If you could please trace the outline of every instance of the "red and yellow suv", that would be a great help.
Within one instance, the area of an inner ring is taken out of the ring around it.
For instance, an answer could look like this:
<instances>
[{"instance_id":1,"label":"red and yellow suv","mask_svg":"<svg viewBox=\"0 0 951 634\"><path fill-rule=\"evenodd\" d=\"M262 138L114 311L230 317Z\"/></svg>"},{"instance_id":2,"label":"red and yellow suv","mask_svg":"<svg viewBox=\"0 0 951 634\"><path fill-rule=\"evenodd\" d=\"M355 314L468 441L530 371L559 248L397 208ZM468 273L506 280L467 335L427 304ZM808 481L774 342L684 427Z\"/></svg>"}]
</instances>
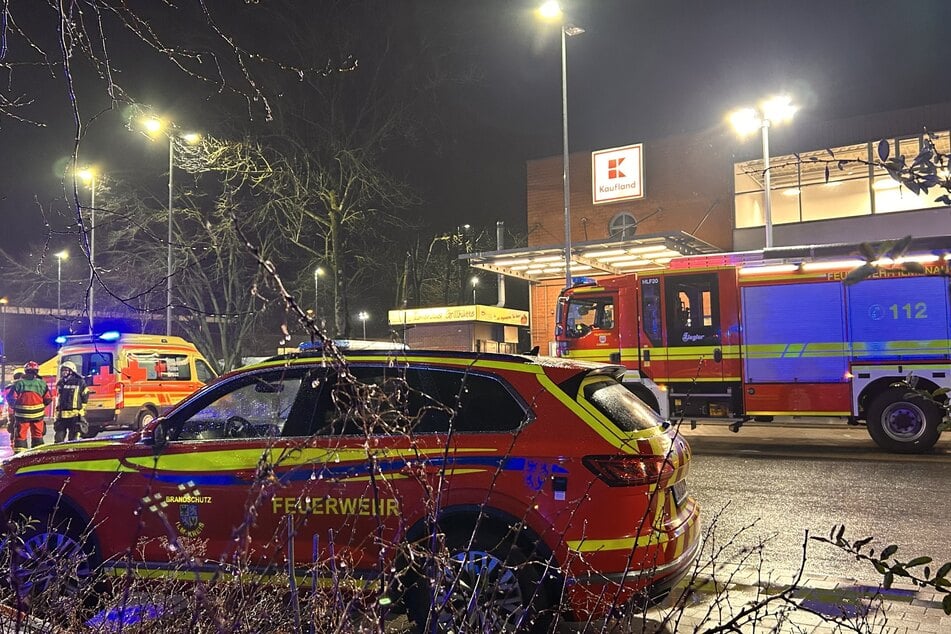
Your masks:
<instances>
[{"instance_id":1,"label":"red and yellow suv","mask_svg":"<svg viewBox=\"0 0 951 634\"><path fill-rule=\"evenodd\" d=\"M334 571L402 600L412 618L421 623L434 618L440 632L476 618L489 631L518 631L550 621L556 613L571 619L598 617L617 607L647 604L664 596L696 560L699 506L685 491L690 454L686 441L620 384L624 367L531 356L443 352L355 353L344 366L327 362L317 351L278 358L220 377L141 430L119 437L39 447L3 463L0 502L8 518L27 514L39 519L23 541L24 582L43 584L41 559L51 550L82 552L79 576L102 571L197 578L242 563L242 572L280 573L290 568L305 579Z\"/></svg>"}]
</instances>

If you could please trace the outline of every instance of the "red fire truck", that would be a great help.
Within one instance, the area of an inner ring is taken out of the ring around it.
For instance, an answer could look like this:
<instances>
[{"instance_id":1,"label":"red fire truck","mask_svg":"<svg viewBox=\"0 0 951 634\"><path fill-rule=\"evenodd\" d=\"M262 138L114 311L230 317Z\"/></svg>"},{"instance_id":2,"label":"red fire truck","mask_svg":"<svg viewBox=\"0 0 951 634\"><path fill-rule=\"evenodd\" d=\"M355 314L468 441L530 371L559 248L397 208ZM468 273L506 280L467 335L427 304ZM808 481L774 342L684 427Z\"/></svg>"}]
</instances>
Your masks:
<instances>
[{"instance_id":1,"label":"red fire truck","mask_svg":"<svg viewBox=\"0 0 951 634\"><path fill-rule=\"evenodd\" d=\"M782 416L846 417L850 423L865 422L872 438L882 448L897 452L921 452L930 449L939 438L943 409L896 383L914 376L919 389L951 388L951 318L949 314L949 256L946 249L908 258L921 263L925 274L910 274L895 263L882 262L874 274L857 284L845 285L842 280L862 261L811 257L764 258L763 252L690 256L672 260L666 269L582 281L561 293L556 314L556 338L561 356L622 364L628 368L627 386L665 417L733 419L738 422Z\"/></svg>"}]
</instances>

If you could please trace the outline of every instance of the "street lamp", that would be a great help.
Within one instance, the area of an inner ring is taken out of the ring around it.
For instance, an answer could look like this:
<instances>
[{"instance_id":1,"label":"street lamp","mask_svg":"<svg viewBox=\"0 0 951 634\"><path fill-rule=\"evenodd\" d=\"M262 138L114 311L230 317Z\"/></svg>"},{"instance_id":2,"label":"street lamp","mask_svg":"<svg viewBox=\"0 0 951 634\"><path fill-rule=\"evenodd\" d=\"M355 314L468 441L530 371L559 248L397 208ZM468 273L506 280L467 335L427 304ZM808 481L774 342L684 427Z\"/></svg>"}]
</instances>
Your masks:
<instances>
[{"instance_id":1,"label":"street lamp","mask_svg":"<svg viewBox=\"0 0 951 634\"><path fill-rule=\"evenodd\" d=\"M318 313L319 295L319 278L325 276L325 270L319 266L314 269L315 298L314 313L316 319Z\"/></svg>"},{"instance_id":2,"label":"street lamp","mask_svg":"<svg viewBox=\"0 0 951 634\"><path fill-rule=\"evenodd\" d=\"M57 335L61 335L61 272L63 260L68 259L69 255L67 249L54 254L57 260Z\"/></svg>"},{"instance_id":3,"label":"street lamp","mask_svg":"<svg viewBox=\"0 0 951 634\"><path fill-rule=\"evenodd\" d=\"M563 188L565 251L565 272L566 288L571 286L571 239L570 222L569 179L568 126L567 93L567 53L566 42L567 38L585 33L583 28L565 23L563 19L564 15L559 4L556 0L548 0L537 9L539 14L545 21L553 21L557 20L561 22L561 70L562 98L563 170Z\"/></svg>"},{"instance_id":4,"label":"street lamp","mask_svg":"<svg viewBox=\"0 0 951 634\"><path fill-rule=\"evenodd\" d=\"M189 144L199 143L201 136L195 133L181 134L176 134L173 123L156 117L147 117L142 121L147 136L154 139L163 131L167 136L169 144L168 157L168 216L167 239L167 280L166 335L170 335L172 318L172 277L173 273L172 262L173 216L174 205L173 188L174 151L176 139Z\"/></svg>"},{"instance_id":5,"label":"street lamp","mask_svg":"<svg viewBox=\"0 0 951 634\"><path fill-rule=\"evenodd\" d=\"M363 332L363 339L366 340L366 323L369 318L369 314L365 311L360 311L358 314L358 319L362 322Z\"/></svg>"},{"instance_id":6,"label":"street lamp","mask_svg":"<svg viewBox=\"0 0 951 634\"><path fill-rule=\"evenodd\" d=\"M471 282L472 290L473 305L477 304L476 303L476 291L479 281L478 276L473 276L470 281Z\"/></svg>"},{"instance_id":7,"label":"street lamp","mask_svg":"<svg viewBox=\"0 0 951 634\"><path fill-rule=\"evenodd\" d=\"M765 225L765 245L768 250L773 246L771 203L771 178L769 156L769 143L768 132L771 124L789 121L798 109L788 96L776 96L762 102L758 108L740 108L729 115L729 119L735 130L742 138L754 133L758 128L762 133L763 170Z\"/></svg>"},{"instance_id":8,"label":"street lamp","mask_svg":"<svg viewBox=\"0 0 951 634\"><path fill-rule=\"evenodd\" d=\"M87 306L88 320L88 328L89 334L93 334L94 328L94 291L96 279L95 270L95 234L96 182L96 174L94 170L90 168L85 168L77 172L81 180L89 185L91 194L90 199L89 255L90 275L90 284L88 292L88 302Z\"/></svg>"}]
</instances>

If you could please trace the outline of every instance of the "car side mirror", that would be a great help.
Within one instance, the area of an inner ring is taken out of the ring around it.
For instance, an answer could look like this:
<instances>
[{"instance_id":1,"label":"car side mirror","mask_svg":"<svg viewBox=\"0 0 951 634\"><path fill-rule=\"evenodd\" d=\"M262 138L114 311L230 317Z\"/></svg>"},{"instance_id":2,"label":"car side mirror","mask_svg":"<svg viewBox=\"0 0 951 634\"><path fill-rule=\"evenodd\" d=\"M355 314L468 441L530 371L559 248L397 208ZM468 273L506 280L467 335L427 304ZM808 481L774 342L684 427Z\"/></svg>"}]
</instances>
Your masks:
<instances>
[{"instance_id":1,"label":"car side mirror","mask_svg":"<svg viewBox=\"0 0 951 634\"><path fill-rule=\"evenodd\" d=\"M151 443L156 454L160 453L168 444L168 433L167 422L163 419L159 419L152 428L150 437L146 438L151 440Z\"/></svg>"}]
</instances>

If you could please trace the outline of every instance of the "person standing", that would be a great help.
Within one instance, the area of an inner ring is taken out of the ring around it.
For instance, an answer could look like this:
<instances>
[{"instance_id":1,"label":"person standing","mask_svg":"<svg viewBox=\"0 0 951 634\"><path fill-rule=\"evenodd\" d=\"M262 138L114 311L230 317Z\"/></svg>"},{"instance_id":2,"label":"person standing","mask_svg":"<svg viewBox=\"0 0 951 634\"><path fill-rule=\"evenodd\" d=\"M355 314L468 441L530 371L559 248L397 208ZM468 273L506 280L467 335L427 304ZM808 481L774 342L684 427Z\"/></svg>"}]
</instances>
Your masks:
<instances>
[{"instance_id":1,"label":"person standing","mask_svg":"<svg viewBox=\"0 0 951 634\"><path fill-rule=\"evenodd\" d=\"M25 365L24 376L14 382L12 390L13 397L14 413L17 425L17 435L14 445L14 453L23 452L31 446L35 447L44 444L43 436L45 431L45 408L53 401L46 381L38 376L39 372L39 366L37 362L31 361Z\"/></svg>"},{"instance_id":2,"label":"person standing","mask_svg":"<svg viewBox=\"0 0 951 634\"><path fill-rule=\"evenodd\" d=\"M56 385L57 396L54 417L54 442L59 443L65 440L74 440L85 436L88 432L85 416L85 405L89 397L89 390L83 378L77 371L76 365L70 361L64 361L60 367L60 378Z\"/></svg>"},{"instance_id":3,"label":"person standing","mask_svg":"<svg viewBox=\"0 0 951 634\"><path fill-rule=\"evenodd\" d=\"M4 403L6 407L6 423L9 436L11 449L15 447L15 440L17 436L17 426L14 411L14 398L13 387L16 381L23 377L23 372L18 371L13 374L13 381L4 388L3 395Z\"/></svg>"}]
</instances>

